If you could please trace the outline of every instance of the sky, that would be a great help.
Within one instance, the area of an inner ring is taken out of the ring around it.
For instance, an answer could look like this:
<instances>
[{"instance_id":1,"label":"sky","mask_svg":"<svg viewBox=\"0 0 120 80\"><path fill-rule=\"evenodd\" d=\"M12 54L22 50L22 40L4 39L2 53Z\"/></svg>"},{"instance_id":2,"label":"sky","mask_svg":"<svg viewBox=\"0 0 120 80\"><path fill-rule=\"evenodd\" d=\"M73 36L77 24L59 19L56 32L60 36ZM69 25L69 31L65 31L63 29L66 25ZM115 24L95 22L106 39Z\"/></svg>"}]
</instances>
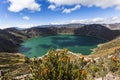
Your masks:
<instances>
[{"instance_id":1,"label":"sky","mask_svg":"<svg viewBox=\"0 0 120 80\"><path fill-rule=\"evenodd\" d=\"M84 24L100 24L107 23L105 24L116 23L120 23L120 0L0 0L0 27L1 29L11 27L16 27L25 28L40 25L58 24L79 23Z\"/></svg>"}]
</instances>

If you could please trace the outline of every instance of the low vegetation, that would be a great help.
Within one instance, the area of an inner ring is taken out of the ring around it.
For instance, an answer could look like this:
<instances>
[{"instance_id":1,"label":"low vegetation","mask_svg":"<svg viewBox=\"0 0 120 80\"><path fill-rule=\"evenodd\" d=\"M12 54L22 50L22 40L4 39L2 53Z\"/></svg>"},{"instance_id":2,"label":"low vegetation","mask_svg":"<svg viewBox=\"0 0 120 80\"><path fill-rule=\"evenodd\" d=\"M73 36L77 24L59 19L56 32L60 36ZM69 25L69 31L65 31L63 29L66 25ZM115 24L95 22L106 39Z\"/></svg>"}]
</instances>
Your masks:
<instances>
[{"instance_id":1,"label":"low vegetation","mask_svg":"<svg viewBox=\"0 0 120 80\"><path fill-rule=\"evenodd\" d=\"M69 53L67 49L62 49L64 50L57 51L53 49L51 49L46 56L41 59L35 58L34 59L32 62L32 67L31 65L30 71L32 74L32 80L94 80L95 78L104 77L110 72L113 74L115 74L120 75L120 50L113 55L111 55L98 58L100 59L93 58L89 58L82 56L73 60L72 61L72 57L69 56Z\"/></svg>"}]
</instances>

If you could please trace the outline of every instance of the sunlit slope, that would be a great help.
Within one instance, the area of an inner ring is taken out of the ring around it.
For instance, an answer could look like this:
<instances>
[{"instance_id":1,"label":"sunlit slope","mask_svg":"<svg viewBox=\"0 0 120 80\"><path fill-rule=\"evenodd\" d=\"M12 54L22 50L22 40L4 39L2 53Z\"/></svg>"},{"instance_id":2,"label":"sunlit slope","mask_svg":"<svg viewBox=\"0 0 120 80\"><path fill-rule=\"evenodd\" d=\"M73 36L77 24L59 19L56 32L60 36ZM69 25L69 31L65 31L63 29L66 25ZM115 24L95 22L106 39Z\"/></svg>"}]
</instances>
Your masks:
<instances>
[{"instance_id":1,"label":"sunlit slope","mask_svg":"<svg viewBox=\"0 0 120 80\"><path fill-rule=\"evenodd\" d=\"M98 47L94 49L93 53L90 55L93 57L100 57L108 55L115 53L116 53L117 50L120 49L120 37L117 38L104 44L99 45Z\"/></svg>"}]
</instances>

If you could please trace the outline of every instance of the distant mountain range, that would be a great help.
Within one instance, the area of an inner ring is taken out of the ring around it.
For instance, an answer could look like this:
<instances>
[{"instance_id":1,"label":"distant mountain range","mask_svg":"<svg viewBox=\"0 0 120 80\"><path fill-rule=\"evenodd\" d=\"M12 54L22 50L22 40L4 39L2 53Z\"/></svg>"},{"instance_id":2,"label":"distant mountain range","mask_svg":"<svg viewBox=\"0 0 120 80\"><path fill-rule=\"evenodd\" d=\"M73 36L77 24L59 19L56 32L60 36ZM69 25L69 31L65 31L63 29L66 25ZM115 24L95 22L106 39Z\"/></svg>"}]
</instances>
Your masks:
<instances>
[{"instance_id":1,"label":"distant mountain range","mask_svg":"<svg viewBox=\"0 0 120 80\"><path fill-rule=\"evenodd\" d=\"M40 28L45 27L43 28L48 27L55 27L60 28L61 27L65 27L74 28L72 27L76 28L80 27L85 25L86 24L75 23L73 24L66 24L54 25L47 25L35 26L38 27L42 27Z\"/></svg>"},{"instance_id":2,"label":"distant mountain range","mask_svg":"<svg viewBox=\"0 0 120 80\"><path fill-rule=\"evenodd\" d=\"M58 28L63 27L76 28L82 27L86 25L92 25L90 24L84 24L76 23L73 23L69 24L62 24L58 25L60 24L56 25L52 24L54 25L46 25L34 26L32 27L37 27L44 28L53 27L57 27ZM119 29L120 31L120 23L116 23L112 24L99 24L105 26L111 29L118 30Z\"/></svg>"},{"instance_id":3,"label":"distant mountain range","mask_svg":"<svg viewBox=\"0 0 120 80\"><path fill-rule=\"evenodd\" d=\"M32 28L36 27L43 28L55 27L60 28L66 27L67 28L78 28L82 27L86 25L93 25L91 24L84 24L76 23L73 23L69 24L63 24L53 25L55 24L51 25L53 24L48 25L44 25L32 26L30 27ZM120 23L116 23L112 24L99 24L102 25L112 30L120 30ZM24 30L29 28L24 28L16 27L12 27L10 28L14 28L18 30Z\"/></svg>"},{"instance_id":4,"label":"distant mountain range","mask_svg":"<svg viewBox=\"0 0 120 80\"><path fill-rule=\"evenodd\" d=\"M106 24L105 26L113 30L120 30L120 23L117 23L113 24Z\"/></svg>"}]
</instances>

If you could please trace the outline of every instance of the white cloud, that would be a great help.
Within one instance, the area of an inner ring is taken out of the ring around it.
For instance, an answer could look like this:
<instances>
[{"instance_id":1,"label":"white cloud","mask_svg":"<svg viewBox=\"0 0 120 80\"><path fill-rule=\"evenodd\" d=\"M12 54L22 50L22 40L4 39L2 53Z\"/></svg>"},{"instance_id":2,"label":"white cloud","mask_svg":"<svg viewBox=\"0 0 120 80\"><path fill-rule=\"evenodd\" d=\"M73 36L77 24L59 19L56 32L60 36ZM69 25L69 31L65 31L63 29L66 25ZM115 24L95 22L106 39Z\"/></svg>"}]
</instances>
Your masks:
<instances>
[{"instance_id":1,"label":"white cloud","mask_svg":"<svg viewBox=\"0 0 120 80\"><path fill-rule=\"evenodd\" d=\"M111 18L113 19L111 20L116 20L120 18L116 16Z\"/></svg>"},{"instance_id":2,"label":"white cloud","mask_svg":"<svg viewBox=\"0 0 120 80\"><path fill-rule=\"evenodd\" d=\"M57 5L68 5L79 4L79 2L82 0L47 0L51 3L53 3Z\"/></svg>"},{"instance_id":3,"label":"white cloud","mask_svg":"<svg viewBox=\"0 0 120 80\"><path fill-rule=\"evenodd\" d=\"M41 24L27 24L24 23L20 24L11 24L13 25L9 24L5 24L5 25L0 24L0 29L2 29L14 27L23 28L29 28L34 27L39 25Z\"/></svg>"},{"instance_id":4,"label":"white cloud","mask_svg":"<svg viewBox=\"0 0 120 80\"><path fill-rule=\"evenodd\" d=\"M120 10L120 0L47 0L52 4L54 4L59 6L64 5L76 5L77 4L89 7L94 6L102 8L115 7L115 9L116 9Z\"/></svg>"},{"instance_id":5,"label":"white cloud","mask_svg":"<svg viewBox=\"0 0 120 80\"><path fill-rule=\"evenodd\" d=\"M112 17L108 18L98 18L84 19L75 20L64 22L55 22L51 23L52 25L65 24L77 23L84 24L109 24L120 23L120 17Z\"/></svg>"},{"instance_id":6,"label":"white cloud","mask_svg":"<svg viewBox=\"0 0 120 80\"><path fill-rule=\"evenodd\" d=\"M55 10L56 8L56 6L51 4L51 5L48 6L48 9Z\"/></svg>"},{"instance_id":7,"label":"white cloud","mask_svg":"<svg viewBox=\"0 0 120 80\"><path fill-rule=\"evenodd\" d=\"M80 5L76 5L75 7L69 9L65 8L63 11L63 13L71 13L71 12L76 10L80 8Z\"/></svg>"},{"instance_id":8,"label":"white cloud","mask_svg":"<svg viewBox=\"0 0 120 80\"><path fill-rule=\"evenodd\" d=\"M75 23L88 24L109 24L116 23L120 23L120 17L113 17L109 18L100 18L86 19L77 20L73 20L69 23Z\"/></svg>"},{"instance_id":9,"label":"white cloud","mask_svg":"<svg viewBox=\"0 0 120 80\"><path fill-rule=\"evenodd\" d=\"M34 1L36 0L7 0L10 2L10 6L8 8L9 11L14 12L19 12L23 10L23 9L27 9L33 11L40 11L41 10L40 6L42 6Z\"/></svg>"},{"instance_id":10,"label":"white cloud","mask_svg":"<svg viewBox=\"0 0 120 80\"><path fill-rule=\"evenodd\" d=\"M27 16L23 16L23 19L25 20L29 20L31 19Z\"/></svg>"},{"instance_id":11,"label":"white cloud","mask_svg":"<svg viewBox=\"0 0 120 80\"><path fill-rule=\"evenodd\" d=\"M16 27L23 28L28 28L38 26L40 24L21 24Z\"/></svg>"},{"instance_id":12,"label":"white cloud","mask_svg":"<svg viewBox=\"0 0 120 80\"><path fill-rule=\"evenodd\" d=\"M2 29L12 27L8 24L4 24L6 25L0 25L0 29Z\"/></svg>"},{"instance_id":13,"label":"white cloud","mask_svg":"<svg viewBox=\"0 0 120 80\"><path fill-rule=\"evenodd\" d=\"M120 5L115 8L118 10L120 10Z\"/></svg>"}]
</instances>

